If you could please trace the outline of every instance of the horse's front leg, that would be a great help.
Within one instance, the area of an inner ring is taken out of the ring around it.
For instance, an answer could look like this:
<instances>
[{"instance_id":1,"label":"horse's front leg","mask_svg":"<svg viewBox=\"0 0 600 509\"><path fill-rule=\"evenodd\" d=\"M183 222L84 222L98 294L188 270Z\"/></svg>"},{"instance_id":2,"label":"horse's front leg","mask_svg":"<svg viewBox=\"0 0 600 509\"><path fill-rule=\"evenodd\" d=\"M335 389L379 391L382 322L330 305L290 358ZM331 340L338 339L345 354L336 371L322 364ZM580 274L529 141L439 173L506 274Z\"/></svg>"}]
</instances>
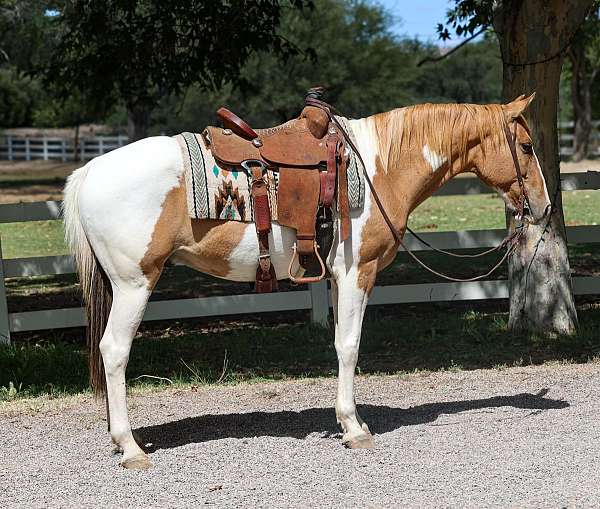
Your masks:
<instances>
[{"instance_id":1,"label":"horse's front leg","mask_svg":"<svg viewBox=\"0 0 600 509\"><path fill-rule=\"evenodd\" d=\"M347 447L354 448L371 448L373 444L372 437L368 427L359 416L356 410L354 391L354 377L358 356L363 318L369 295L375 280L376 269L366 266L361 268L353 267L348 273L340 274L335 274L332 283L332 294L335 325L335 345L337 353L339 368L336 407L337 420L344 432L342 440Z\"/></svg>"}]
</instances>

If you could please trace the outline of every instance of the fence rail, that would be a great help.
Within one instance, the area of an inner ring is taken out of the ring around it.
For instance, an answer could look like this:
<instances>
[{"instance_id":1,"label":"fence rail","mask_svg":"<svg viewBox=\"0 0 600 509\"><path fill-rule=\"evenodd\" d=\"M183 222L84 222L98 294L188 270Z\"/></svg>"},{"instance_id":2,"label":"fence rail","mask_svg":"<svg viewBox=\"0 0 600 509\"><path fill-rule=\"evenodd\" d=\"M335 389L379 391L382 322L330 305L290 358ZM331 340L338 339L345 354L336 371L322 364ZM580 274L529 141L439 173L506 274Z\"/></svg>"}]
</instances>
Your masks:
<instances>
[{"instance_id":1,"label":"fence rail","mask_svg":"<svg viewBox=\"0 0 600 509\"><path fill-rule=\"evenodd\" d=\"M127 144L128 140L126 135L110 136L84 136L80 138L77 149L74 145L74 137L61 137L5 135L0 135L0 159L15 160L35 160L33 159L66 161L73 160L87 160L110 151ZM562 122L558 124L560 155L572 155L574 151L574 122ZM591 122L593 127L590 137L590 156L600 155L600 120ZM74 156L78 153L79 157Z\"/></svg>"},{"instance_id":2,"label":"fence rail","mask_svg":"<svg viewBox=\"0 0 600 509\"><path fill-rule=\"evenodd\" d=\"M568 122L561 122L558 127L559 141L559 149L561 155L572 155L574 152L574 144L575 140L574 131L574 121ZM600 120L592 121L592 130L590 134L588 156L596 156L600 155Z\"/></svg>"},{"instance_id":3,"label":"fence rail","mask_svg":"<svg viewBox=\"0 0 600 509\"><path fill-rule=\"evenodd\" d=\"M237 314L241 311L253 313L309 309L312 320L317 323L327 323L330 300L326 282L310 285L308 290L262 295L255 294L155 301L149 303L143 320L157 320ZM9 342L11 332L83 326L86 320L82 308L73 308L13 313L8 313L4 278L74 273L73 261L70 255L7 259L2 259L2 249L0 243L0 342ZM369 305L421 302L490 299L499 299L508 297L508 283L504 280L495 280L464 283L435 283L375 287ZM472 248L487 248L498 244L506 233L504 229L440 232L427 232L422 234L423 238L433 245L445 249ZM0 223L8 223L60 219L60 201L40 202L0 205ZM600 189L600 172L562 174L562 190ZM567 227L568 243L600 243L600 226L588 225ZM479 185L475 179L462 178L451 181L440 194L468 194L491 192L488 188ZM600 277L575 277L573 281L575 295L600 294ZM430 250L410 236L405 241L411 250Z\"/></svg>"},{"instance_id":4,"label":"fence rail","mask_svg":"<svg viewBox=\"0 0 600 509\"><path fill-rule=\"evenodd\" d=\"M0 136L0 159L13 160L59 160L63 162L73 160L88 160L125 145L129 139L125 135L84 137L80 138L76 148L74 138L50 137L27 137L11 135Z\"/></svg>"}]
</instances>

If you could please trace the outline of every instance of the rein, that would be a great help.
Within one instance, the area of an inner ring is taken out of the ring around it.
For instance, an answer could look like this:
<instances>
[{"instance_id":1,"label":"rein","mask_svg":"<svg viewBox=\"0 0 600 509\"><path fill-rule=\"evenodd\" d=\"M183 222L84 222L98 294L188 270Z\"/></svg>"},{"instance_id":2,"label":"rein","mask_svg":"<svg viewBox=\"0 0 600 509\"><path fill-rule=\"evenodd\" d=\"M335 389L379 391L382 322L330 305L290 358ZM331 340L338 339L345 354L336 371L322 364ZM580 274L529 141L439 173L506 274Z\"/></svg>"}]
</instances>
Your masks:
<instances>
[{"instance_id":1,"label":"rein","mask_svg":"<svg viewBox=\"0 0 600 509\"><path fill-rule=\"evenodd\" d=\"M512 156L521 193L519 204L519 212L522 223L497 246L477 254L457 254L436 248L423 239L406 225L406 229L421 242L437 252L459 258L475 258L483 256L508 246L506 252L490 270L483 274L470 278L456 278L442 273L428 266L405 245L402 239L403 235L395 226L388 215L375 189L374 185L367 172L367 167L358 149L336 117L339 113L334 107L325 102L320 100L309 94L306 98L305 104L319 108L327 114L331 122L335 124L342 134L347 144L357 156L362 164L363 174L376 204L397 243L421 266L433 274L450 281L457 282L470 282L479 280L489 276L513 253L527 228L527 224L523 222L525 205L529 206L529 201L516 151L516 119L514 133L510 132L508 125L504 125L504 132Z\"/></svg>"}]
</instances>

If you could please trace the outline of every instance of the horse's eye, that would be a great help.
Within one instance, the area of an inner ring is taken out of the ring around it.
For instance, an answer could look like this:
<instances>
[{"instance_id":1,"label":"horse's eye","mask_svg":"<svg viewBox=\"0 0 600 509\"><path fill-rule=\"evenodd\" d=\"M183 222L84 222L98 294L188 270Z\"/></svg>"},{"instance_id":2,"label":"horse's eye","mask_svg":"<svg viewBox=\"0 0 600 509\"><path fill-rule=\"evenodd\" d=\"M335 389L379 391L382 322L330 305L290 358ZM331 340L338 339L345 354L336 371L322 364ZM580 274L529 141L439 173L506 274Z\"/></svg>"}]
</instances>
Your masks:
<instances>
[{"instance_id":1,"label":"horse's eye","mask_svg":"<svg viewBox=\"0 0 600 509\"><path fill-rule=\"evenodd\" d=\"M522 142L521 147L524 153L528 154L532 154L533 152L533 148L531 143L523 143Z\"/></svg>"}]
</instances>

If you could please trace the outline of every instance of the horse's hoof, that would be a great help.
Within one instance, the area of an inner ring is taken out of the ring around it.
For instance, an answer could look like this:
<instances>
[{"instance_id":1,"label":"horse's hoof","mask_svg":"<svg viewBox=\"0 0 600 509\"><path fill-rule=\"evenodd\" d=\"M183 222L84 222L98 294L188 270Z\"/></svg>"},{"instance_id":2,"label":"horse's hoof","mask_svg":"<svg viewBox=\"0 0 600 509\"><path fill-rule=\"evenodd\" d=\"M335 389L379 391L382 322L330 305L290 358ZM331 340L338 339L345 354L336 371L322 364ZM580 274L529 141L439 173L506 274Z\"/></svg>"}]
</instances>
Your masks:
<instances>
[{"instance_id":1,"label":"horse's hoof","mask_svg":"<svg viewBox=\"0 0 600 509\"><path fill-rule=\"evenodd\" d=\"M154 466L146 454L141 454L129 459L123 460L120 464L123 468L135 470L146 470L150 469Z\"/></svg>"},{"instance_id":2,"label":"horse's hoof","mask_svg":"<svg viewBox=\"0 0 600 509\"><path fill-rule=\"evenodd\" d=\"M373 449L374 445L372 436L370 434L366 434L357 437L346 440L344 443L345 446L350 449Z\"/></svg>"}]
</instances>

